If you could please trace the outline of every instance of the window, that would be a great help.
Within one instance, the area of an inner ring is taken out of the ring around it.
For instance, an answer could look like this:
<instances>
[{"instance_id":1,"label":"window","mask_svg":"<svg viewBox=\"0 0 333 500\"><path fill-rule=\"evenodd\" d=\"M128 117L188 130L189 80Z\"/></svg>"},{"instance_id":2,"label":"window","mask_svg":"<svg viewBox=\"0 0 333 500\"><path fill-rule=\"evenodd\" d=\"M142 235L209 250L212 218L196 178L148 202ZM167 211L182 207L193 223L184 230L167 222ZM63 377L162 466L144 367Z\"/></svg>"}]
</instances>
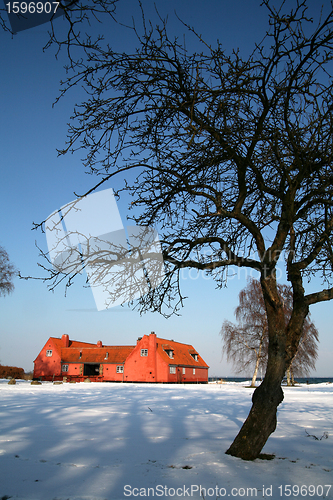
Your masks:
<instances>
[{"instance_id":1,"label":"window","mask_svg":"<svg viewBox=\"0 0 333 500\"><path fill-rule=\"evenodd\" d=\"M173 350L169 349L166 349L165 351L172 360L173 357Z\"/></svg>"},{"instance_id":2,"label":"window","mask_svg":"<svg viewBox=\"0 0 333 500\"><path fill-rule=\"evenodd\" d=\"M176 374L176 367L174 366L170 366L170 374Z\"/></svg>"},{"instance_id":3,"label":"window","mask_svg":"<svg viewBox=\"0 0 333 500\"><path fill-rule=\"evenodd\" d=\"M186 372L186 371L185 367L183 367L182 372L184 376Z\"/></svg>"},{"instance_id":4,"label":"window","mask_svg":"<svg viewBox=\"0 0 333 500\"><path fill-rule=\"evenodd\" d=\"M52 350L46 350L46 355L47 357L51 357L52 355Z\"/></svg>"},{"instance_id":5,"label":"window","mask_svg":"<svg viewBox=\"0 0 333 500\"><path fill-rule=\"evenodd\" d=\"M147 357L148 355L148 349L141 349L141 356L143 357Z\"/></svg>"},{"instance_id":6,"label":"window","mask_svg":"<svg viewBox=\"0 0 333 500\"><path fill-rule=\"evenodd\" d=\"M195 375L196 370L197 369L193 368L193 375Z\"/></svg>"},{"instance_id":7,"label":"window","mask_svg":"<svg viewBox=\"0 0 333 500\"><path fill-rule=\"evenodd\" d=\"M69 365L67 364L63 364L62 367L62 372L68 372Z\"/></svg>"},{"instance_id":8,"label":"window","mask_svg":"<svg viewBox=\"0 0 333 500\"><path fill-rule=\"evenodd\" d=\"M192 358L196 361L198 361L198 354L194 353L191 353Z\"/></svg>"},{"instance_id":9,"label":"window","mask_svg":"<svg viewBox=\"0 0 333 500\"><path fill-rule=\"evenodd\" d=\"M108 359L109 355L108 351L107 353L106 351L105 359Z\"/></svg>"},{"instance_id":10,"label":"window","mask_svg":"<svg viewBox=\"0 0 333 500\"><path fill-rule=\"evenodd\" d=\"M124 371L124 366L117 366L116 369L116 373L123 373Z\"/></svg>"},{"instance_id":11,"label":"window","mask_svg":"<svg viewBox=\"0 0 333 500\"><path fill-rule=\"evenodd\" d=\"M80 351L79 355L79 359L83 358L82 357L82 351Z\"/></svg>"}]
</instances>

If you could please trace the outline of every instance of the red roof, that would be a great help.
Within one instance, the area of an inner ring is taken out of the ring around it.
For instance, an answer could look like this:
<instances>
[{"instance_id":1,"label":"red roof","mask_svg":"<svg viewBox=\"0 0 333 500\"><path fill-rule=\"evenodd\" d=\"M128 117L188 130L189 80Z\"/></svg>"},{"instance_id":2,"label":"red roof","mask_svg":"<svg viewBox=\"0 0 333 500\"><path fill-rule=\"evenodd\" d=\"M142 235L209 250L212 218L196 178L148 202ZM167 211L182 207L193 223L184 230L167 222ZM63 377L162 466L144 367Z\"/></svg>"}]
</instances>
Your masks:
<instances>
[{"instance_id":1,"label":"red roof","mask_svg":"<svg viewBox=\"0 0 333 500\"><path fill-rule=\"evenodd\" d=\"M124 363L126 359L133 350L135 346L107 346L99 347L95 344L69 340L69 347L64 347L63 340L58 338L50 337L62 361L68 363L82 362L95 363Z\"/></svg>"},{"instance_id":2,"label":"red roof","mask_svg":"<svg viewBox=\"0 0 333 500\"><path fill-rule=\"evenodd\" d=\"M193 368L198 367L209 367L193 347L192 345L185 344L160 338L156 338L157 346L157 351L163 360L170 365L177 365L193 367ZM164 350L173 350L173 356L171 359L169 356ZM191 354L197 354L197 361L195 361Z\"/></svg>"},{"instance_id":3,"label":"red roof","mask_svg":"<svg viewBox=\"0 0 333 500\"><path fill-rule=\"evenodd\" d=\"M127 358L134 348L134 346L103 346L102 348L95 346L93 348L85 347L80 349L71 347L61 349L61 357L63 362L71 363L76 362L101 363L105 364L110 363L124 363Z\"/></svg>"}]
</instances>

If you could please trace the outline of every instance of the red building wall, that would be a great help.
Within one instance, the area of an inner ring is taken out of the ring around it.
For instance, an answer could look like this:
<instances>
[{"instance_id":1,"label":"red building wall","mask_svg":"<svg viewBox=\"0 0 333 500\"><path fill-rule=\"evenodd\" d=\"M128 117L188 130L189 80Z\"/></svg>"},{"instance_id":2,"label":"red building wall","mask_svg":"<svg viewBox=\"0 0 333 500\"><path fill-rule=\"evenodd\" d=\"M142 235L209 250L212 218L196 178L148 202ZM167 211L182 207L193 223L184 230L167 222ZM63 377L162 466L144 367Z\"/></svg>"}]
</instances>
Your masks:
<instances>
[{"instance_id":1,"label":"red building wall","mask_svg":"<svg viewBox=\"0 0 333 500\"><path fill-rule=\"evenodd\" d=\"M104 363L99 365L100 367L100 373L95 376L88 376L92 381L112 381L123 382L123 373L117 373L117 366L123 366L123 363L114 364L110 363ZM61 365L68 364L68 370L61 373L61 378L66 377L71 380L82 381L88 377L84 375L84 363L64 363Z\"/></svg>"},{"instance_id":2,"label":"red building wall","mask_svg":"<svg viewBox=\"0 0 333 500\"><path fill-rule=\"evenodd\" d=\"M208 381L208 368L195 368L195 373L193 373L193 367L185 367L185 374L183 374L182 367L178 369L180 373L179 374L180 382L184 383L188 382L195 383L199 382Z\"/></svg>"},{"instance_id":3,"label":"red building wall","mask_svg":"<svg viewBox=\"0 0 333 500\"><path fill-rule=\"evenodd\" d=\"M104 364L103 367L103 371L102 376L103 374L103 380L107 381L111 381L122 382L124 378L124 373L117 373L117 366L124 366L122 365L124 364L121 363L117 364Z\"/></svg>"},{"instance_id":4,"label":"red building wall","mask_svg":"<svg viewBox=\"0 0 333 500\"><path fill-rule=\"evenodd\" d=\"M81 377L83 381L83 364L81 363L67 363L63 362L61 367L65 366L63 365L68 366L68 371L62 371L62 378L66 377L69 379L78 379Z\"/></svg>"},{"instance_id":5,"label":"red building wall","mask_svg":"<svg viewBox=\"0 0 333 500\"><path fill-rule=\"evenodd\" d=\"M36 378L40 378L40 377L44 380L57 380L62 378L61 365L61 359L57 349L51 338L49 339L39 354L34 362L34 370L33 377ZM47 351L52 351L52 355L47 357Z\"/></svg>"},{"instance_id":6,"label":"red building wall","mask_svg":"<svg viewBox=\"0 0 333 500\"><path fill-rule=\"evenodd\" d=\"M157 354L156 364L157 368L156 370L157 374L157 378L158 382L165 383L167 383L171 381L170 379L169 366L166 362L162 360L158 353Z\"/></svg>"},{"instance_id":7,"label":"red building wall","mask_svg":"<svg viewBox=\"0 0 333 500\"><path fill-rule=\"evenodd\" d=\"M208 368L195 368L195 373L193 373L193 367L179 366L175 367L177 373L170 373L170 367L164 363L165 366L159 363L158 362L158 366L160 366L158 378L158 382L179 383L197 383L208 382ZM182 372L185 367L185 374Z\"/></svg>"},{"instance_id":8,"label":"red building wall","mask_svg":"<svg viewBox=\"0 0 333 500\"><path fill-rule=\"evenodd\" d=\"M136 346L125 362L124 371L125 374L124 381L133 382L157 382L156 375L157 371L156 364L156 334L152 333L149 336L145 335L138 341ZM147 350L148 352L147 356L141 354L141 350Z\"/></svg>"}]
</instances>

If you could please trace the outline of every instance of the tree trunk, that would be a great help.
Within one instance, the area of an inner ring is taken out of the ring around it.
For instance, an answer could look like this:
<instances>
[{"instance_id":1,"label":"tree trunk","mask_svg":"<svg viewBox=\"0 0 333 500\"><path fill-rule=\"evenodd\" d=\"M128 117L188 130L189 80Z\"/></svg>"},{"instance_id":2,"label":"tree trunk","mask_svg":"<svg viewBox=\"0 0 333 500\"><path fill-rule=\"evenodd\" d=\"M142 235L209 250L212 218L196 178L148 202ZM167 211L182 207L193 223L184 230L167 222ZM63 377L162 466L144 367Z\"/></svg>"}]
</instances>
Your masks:
<instances>
[{"instance_id":1,"label":"tree trunk","mask_svg":"<svg viewBox=\"0 0 333 500\"><path fill-rule=\"evenodd\" d=\"M253 460L257 458L271 433L275 431L277 422L276 413L278 405L283 401L283 392L281 388L281 381L283 377L277 373L271 378L267 377L267 371L263 383L254 391L252 398L252 407L248 416L236 438L226 453L246 460Z\"/></svg>"},{"instance_id":2,"label":"tree trunk","mask_svg":"<svg viewBox=\"0 0 333 500\"><path fill-rule=\"evenodd\" d=\"M257 379L257 374L259 366L260 363L262 346L263 339L261 336L261 339L259 349L257 355L256 363L254 373L252 378L251 387L255 387L256 377Z\"/></svg>"},{"instance_id":3,"label":"tree trunk","mask_svg":"<svg viewBox=\"0 0 333 500\"><path fill-rule=\"evenodd\" d=\"M287 378L287 386L291 386L290 371L290 367L289 367L286 372Z\"/></svg>"},{"instance_id":4,"label":"tree trunk","mask_svg":"<svg viewBox=\"0 0 333 500\"><path fill-rule=\"evenodd\" d=\"M275 276L272 272L269 276L261 276L261 284L266 308L269 340L267 369L263 382L253 393L251 411L235 439L226 453L247 460L253 460L257 458L270 435L275 431L277 422L277 408L283 400L283 393L281 385L286 369L291 362L296 353L301 336L304 320L308 312L308 306L304 301L304 292L300 278L296 276L295 280L291 279L293 286L293 311L289 322L286 327L282 303L277 291Z\"/></svg>"},{"instance_id":5,"label":"tree trunk","mask_svg":"<svg viewBox=\"0 0 333 500\"><path fill-rule=\"evenodd\" d=\"M278 406L283 400L283 392L281 388L281 383L285 373L286 365L285 359L286 337L286 328L283 309L280 297L278 296L275 277L270 276L262 279L262 287L266 308L268 324L269 345L268 350L268 359L266 373L263 381L259 387L255 389L252 398L252 406L249 414L247 418L234 441L226 453L247 460L253 460L257 458L265 444L271 433L275 432L277 421L276 415Z\"/></svg>"},{"instance_id":6,"label":"tree trunk","mask_svg":"<svg viewBox=\"0 0 333 500\"><path fill-rule=\"evenodd\" d=\"M255 386L259 364L259 357L256 362L256 364L254 372L251 383L251 387L254 388Z\"/></svg>"}]
</instances>

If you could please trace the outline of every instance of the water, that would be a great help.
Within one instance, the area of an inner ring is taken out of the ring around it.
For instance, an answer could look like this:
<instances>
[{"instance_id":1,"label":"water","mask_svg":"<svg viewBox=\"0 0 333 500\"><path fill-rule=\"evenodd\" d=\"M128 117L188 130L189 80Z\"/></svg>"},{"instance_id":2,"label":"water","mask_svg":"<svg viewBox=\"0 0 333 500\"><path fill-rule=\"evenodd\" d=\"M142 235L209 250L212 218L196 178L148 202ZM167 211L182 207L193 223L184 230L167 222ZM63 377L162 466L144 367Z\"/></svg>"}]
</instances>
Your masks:
<instances>
[{"instance_id":1,"label":"water","mask_svg":"<svg viewBox=\"0 0 333 500\"><path fill-rule=\"evenodd\" d=\"M307 377L301 378L303 377L295 377L295 383L309 384L332 383L333 383L333 377ZM247 382L251 382L252 377L209 377L209 382L215 381L222 380L225 382L240 382L238 383ZM260 377L258 377L256 382L260 382Z\"/></svg>"},{"instance_id":2,"label":"water","mask_svg":"<svg viewBox=\"0 0 333 500\"><path fill-rule=\"evenodd\" d=\"M306 378L299 377L295 377L295 383L306 383L310 384L329 383L333 383L333 378L331 377L322 377L324 378L316 377L304 377Z\"/></svg>"}]
</instances>

